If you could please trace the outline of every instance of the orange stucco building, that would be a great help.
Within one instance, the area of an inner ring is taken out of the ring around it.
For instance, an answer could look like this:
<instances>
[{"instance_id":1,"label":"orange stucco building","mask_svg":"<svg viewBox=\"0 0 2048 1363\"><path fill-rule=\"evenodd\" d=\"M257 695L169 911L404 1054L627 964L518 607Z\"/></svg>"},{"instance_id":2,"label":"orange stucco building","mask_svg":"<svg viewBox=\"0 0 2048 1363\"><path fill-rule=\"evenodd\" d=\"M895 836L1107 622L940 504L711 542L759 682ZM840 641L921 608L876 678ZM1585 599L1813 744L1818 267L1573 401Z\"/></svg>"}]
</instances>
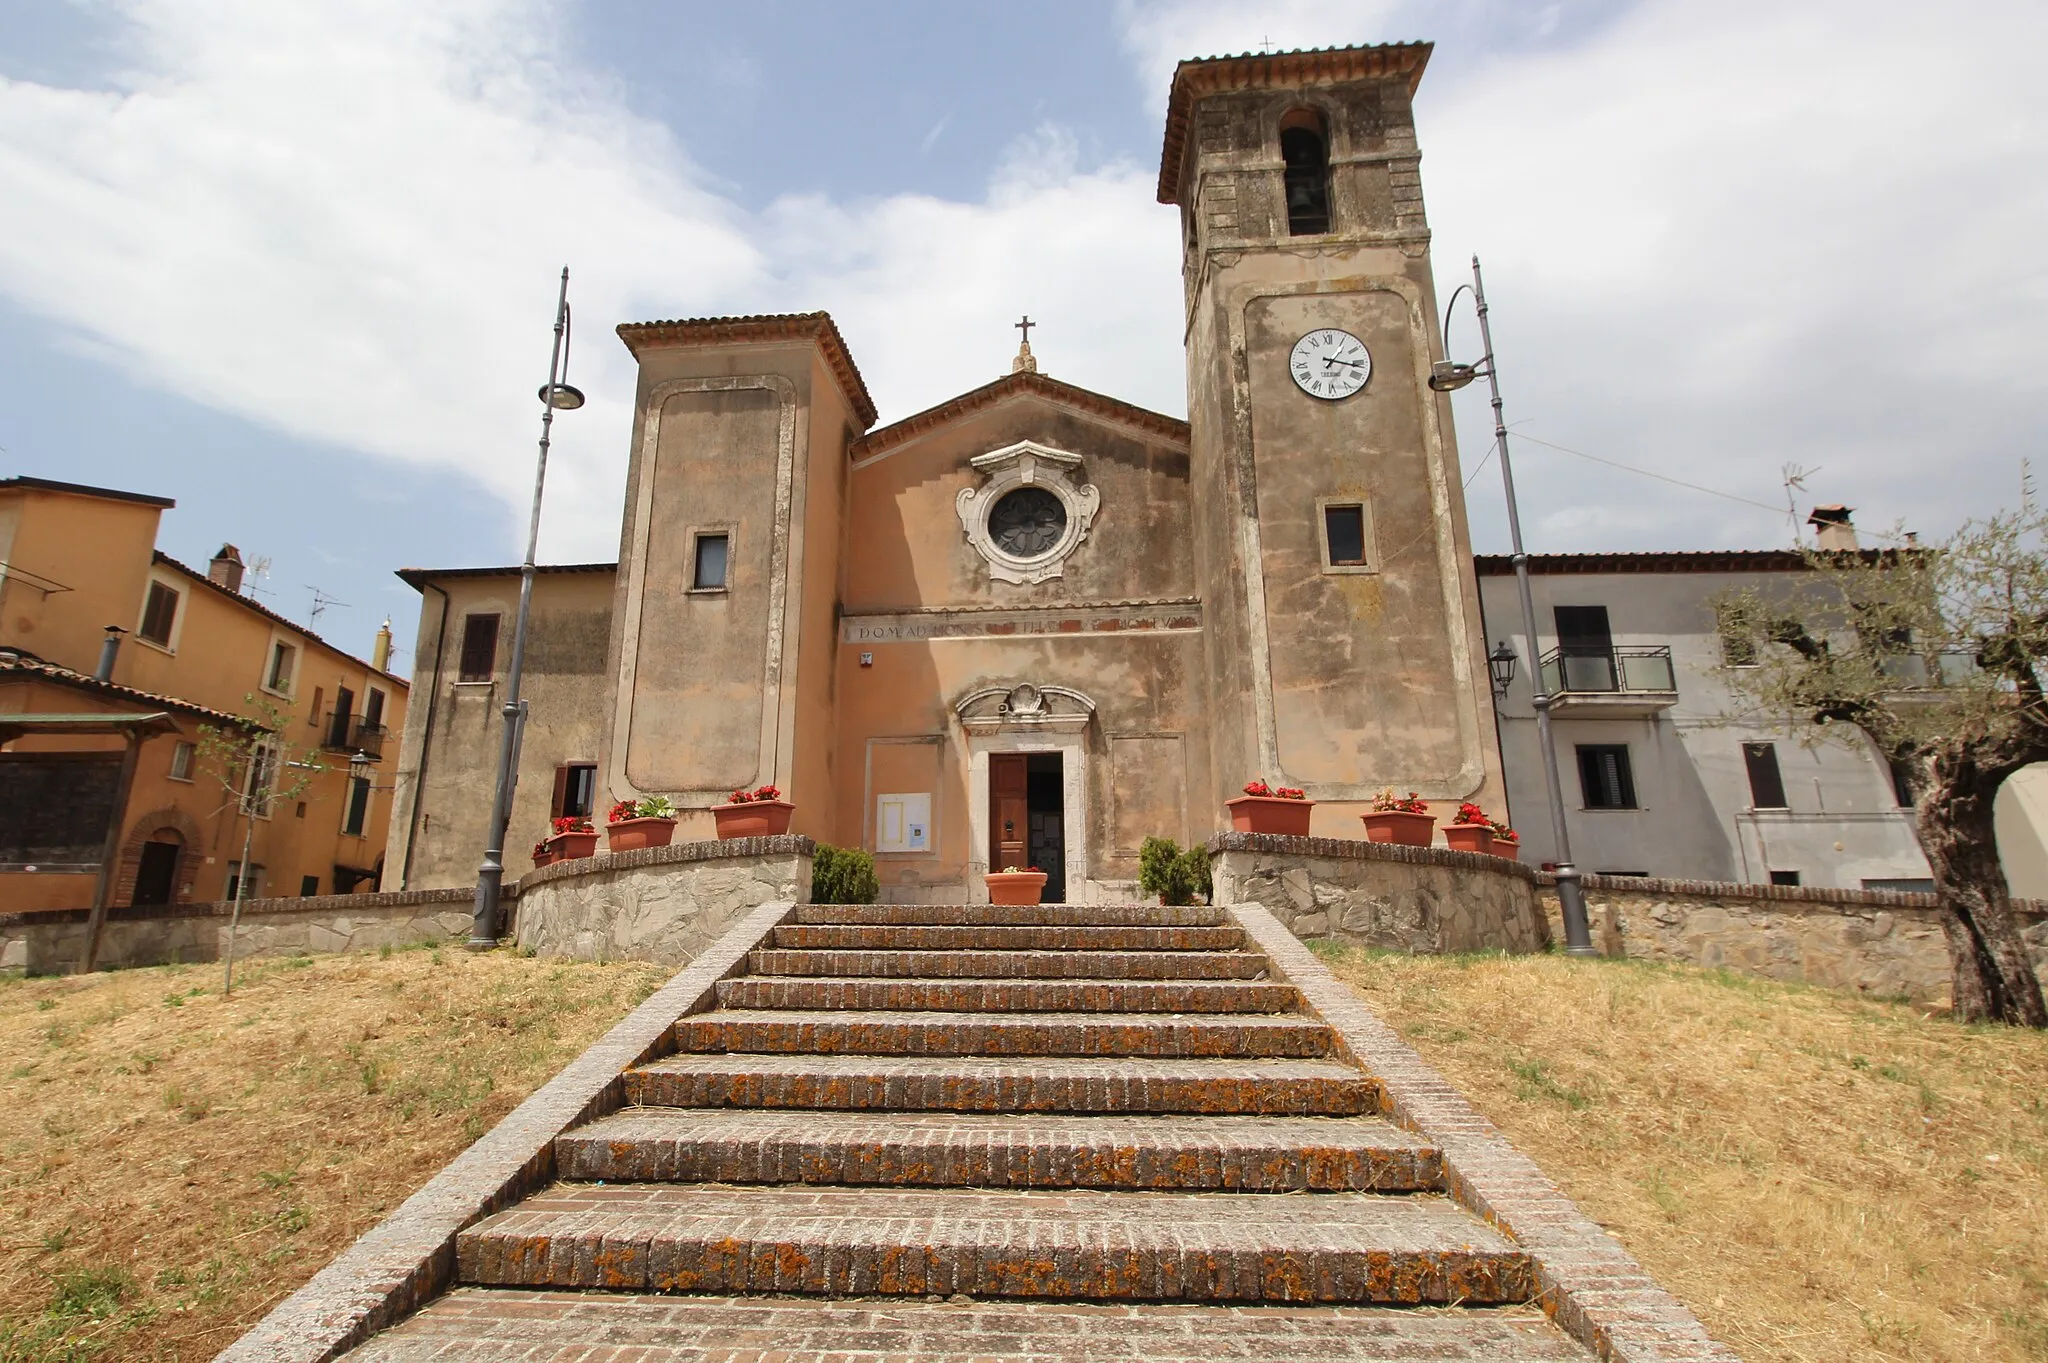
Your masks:
<instances>
[{"instance_id":1,"label":"orange stucco building","mask_svg":"<svg viewBox=\"0 0 2048 1363\"><path fill-rule=\"evenodd\" d=\"M171 499L18 476L0 483L0 911L91 907L97 892L110 905L199 902L233 897L249 821L202 742L202 728L231 729L241 718L279 715L278 758L322 767L278 770L273 789L300 787L253 818L248 896L340 893L377 888L391 807L385 735L402 729L409 684L385 670L389 634L381 636L374 663L356 658L260 605L242 592L242 564L229 545L202 573L155 548L160 519ZM349 772L357 753L369 760L367 777ZM131 739L135 748L131 772L120 771ZM111 823L113 858L101 877Z\"/></svg>"},{"instance_id":2,"label":"orange stucco building","mask_svg":"<svg viewBox=\"0 0 2048 1363\"><path fill-rule=\"evenodd\" d=\"M1006 377L881 428L847 341L824 313L643 323L618 329L640 370L618 563L549 568L536 582L526 690L530 706L508 850L516 860L553 816L660 793L688 811L678 838L709 836L709 808L735 789L773 783L795 800L794 831L876 852L886 898L946 902L983 898L982 872L1028 863L1048 872L1050 900L1128 896L1146 835L1198 841L1224 825L1224 801L1255 777L1309 792L1317 834L1357 836L1357 816L1381 786L1497 806L1503 789L1449 401L1427 385L1441 348L1411 102L1430 48L1407 44L1181 63L1169 96L1158 200L1177 209L1184 244L1185 328L1158 341L1186 349L1189 418L1184 422L1039 373L1027 345ZM431 690L405 734L394 854L408 888L466 883L484 844L498 708L518 589L514 568L404 572L423 595L419 680Z\"/></svg>"}]
</instances>

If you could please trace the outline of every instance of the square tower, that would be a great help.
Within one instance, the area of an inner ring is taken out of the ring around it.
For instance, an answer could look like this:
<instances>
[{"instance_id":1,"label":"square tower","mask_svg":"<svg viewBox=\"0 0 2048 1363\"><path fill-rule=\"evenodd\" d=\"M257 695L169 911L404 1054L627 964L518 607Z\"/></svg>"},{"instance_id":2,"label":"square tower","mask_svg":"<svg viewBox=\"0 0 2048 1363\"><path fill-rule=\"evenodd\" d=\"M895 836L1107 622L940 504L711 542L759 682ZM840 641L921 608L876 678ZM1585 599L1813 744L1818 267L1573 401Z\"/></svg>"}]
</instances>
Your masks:
<instances>
[{"instance_id":1,"label":"square tower","mask_svg":"<svg viewBox=\"0 0 2048 1363\"><path fill-rule=\"evenodd\" d=\"M1356 807L1385 785L1444 801L1475 799L1499 814L1502 789L1473 564L1448 399L1427 388L1431 363L1441 352L1411 101L1431 46L1405 44L1183 61L1172 82L1158 198L1182 209L1193 512L1203 593L1219 799L1254 775L1302 787L1318 802L1317 832L1356 837Z\"/></svg>"}]
</instances>

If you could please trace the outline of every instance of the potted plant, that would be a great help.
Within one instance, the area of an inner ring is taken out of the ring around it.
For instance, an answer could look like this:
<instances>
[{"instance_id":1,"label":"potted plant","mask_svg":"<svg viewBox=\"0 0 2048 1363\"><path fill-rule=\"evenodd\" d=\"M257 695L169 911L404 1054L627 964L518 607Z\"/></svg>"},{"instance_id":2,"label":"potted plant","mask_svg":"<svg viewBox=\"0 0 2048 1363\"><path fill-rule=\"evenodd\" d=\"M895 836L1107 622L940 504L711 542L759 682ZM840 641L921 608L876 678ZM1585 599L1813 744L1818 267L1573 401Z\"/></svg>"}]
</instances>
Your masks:
<instances>
[{"instance_id":1,"label":"potted plant","mask_svg":"<svg viewBox=\"0 0 2048 1363\"><path fill-rule=\"evenodd\" d=\"M1234 831L1290 836L1308 836L1313 801L1308 800L1301 789L1289 787L1272 788L1264 780L1254 779L1243 787L1243 794L1226 802Z\"/></svg>"},{"instance_id":2,"label":"potted plant","mask_svg":"<svg viewBox=\"0 0 2048 1363\"><path fill-rule=\"evenodd\" d=\"M561 817L553 821L554 832L546 842L552 853L551 861L561 861L591 857L595 853L598 834L588 819L574 817Z\"/></svg>"},{"instance_id":3,"label":"potted plant","mask_svg":"<svg viewBox=\"0 0 2048 1363\"><path fill-rule=\"evenodd\" d=\"M1430 846L1435 819L1429 812L1427 802L1412 790L1406 797L1396 797L1391 788L1385 788L1374 798L1372 812L1362 815L1369 841L1414 846Z\"/></svg>"},{"instance_id":4,"label":"potted plant","mask_svg":"<svg viewBox=\"0 0 2048 1363\"><path fill-rule=\"evenodd\" d=\"M634 801L621 801L614 804L608 813L607 832L609 851L616 853L670 845L679 815L668 797L657 795Z\"/></svg>"},{"instance_id":5,"label":"potted plant","mask_svg":"<svg viewBox=\"0 0 2048 1363\"><path fill-rule=\"evenodd\" d=\"M543 839L533 845L531 855L535 869L539 869L551 863L554 858L552 850L547 839Z\"/></svg>"},{"instance_id":6,"label":"potted plant","mask_svg":"<svg viewBox=\"0 0 2048 1363\"><path fill-rule=\"evenodd\" d=\"M1041 870L1006 867L1003 871L986 873L984 878L988 889L990 903L996 905L1030 906L1039 904L1048 875Z\"/></svg>"},{"instance_id":7,"label":"potted plant","mask_svg":"<svg viewBox=\"0 0 2048 1363\"><path fill-rule=\"evenodd\" d=\"M1454 850L1491 854L1494 835L1492 821L1477 803L1467 801L1460 804L1456 821L1447 825L1444 830L1447 845Z\"/></svg>"},{"instance_id":8,"label":"potted plant","mask_svg":"<svg viewBox=\"0 0 2048 1363\"><path fill-rule=\"evenodd\" d=\"M1492 854L1511 860L1519 860L1519 835L1513 828L1502 822L1492 821L1491 825L1493 836L1491 848Z\"/></svg>"},{"instance_id":9,"label":"potted plant","mask_svg":"<svg viewBox=\"0 0 2048 1363\"><path fill-rule=\"evenodd\" d=\"M724 804L712 808L719 839L780 835L787 832L794 805L781 799L780 789L770 783L751 791L733 791Z\"/></svg>"}]
</instances>

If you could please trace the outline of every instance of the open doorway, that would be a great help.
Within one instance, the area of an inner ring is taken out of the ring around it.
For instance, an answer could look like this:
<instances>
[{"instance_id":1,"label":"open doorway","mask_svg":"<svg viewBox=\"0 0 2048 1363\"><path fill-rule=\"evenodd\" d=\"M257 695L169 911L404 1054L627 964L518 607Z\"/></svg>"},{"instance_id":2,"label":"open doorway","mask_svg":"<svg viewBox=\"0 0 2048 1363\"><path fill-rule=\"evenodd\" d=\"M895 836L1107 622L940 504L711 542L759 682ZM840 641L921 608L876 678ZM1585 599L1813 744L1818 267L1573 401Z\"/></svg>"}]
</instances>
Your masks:
<instances>
[{"instance_id":1,"label":"open doorway","mask_svg":"<svg viewBox=\"0 0 2048 1363\"><path fill-rule=\"evenodd\" d=\"M990 869L1035 868L1048 874L1041 901L1052 903L1066 902L1063 761L1059 752L1001 753L990 755Z\"/></svg>"}]
</instances>

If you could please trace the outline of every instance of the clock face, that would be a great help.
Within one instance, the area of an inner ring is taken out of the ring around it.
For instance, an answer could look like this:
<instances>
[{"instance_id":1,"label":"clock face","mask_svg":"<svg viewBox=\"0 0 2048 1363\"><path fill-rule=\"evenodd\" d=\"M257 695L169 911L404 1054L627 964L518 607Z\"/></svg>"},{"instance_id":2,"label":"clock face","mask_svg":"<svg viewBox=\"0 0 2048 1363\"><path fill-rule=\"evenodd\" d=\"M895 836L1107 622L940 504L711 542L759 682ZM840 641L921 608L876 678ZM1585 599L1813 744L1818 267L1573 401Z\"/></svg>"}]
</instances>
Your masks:
<instances>
[{"instance_id":1,"label":"clock face","mask_svg":"<svg viewBox=\"0 0 2048 1363\"><path fill-rule=\"evenodd\" d=\"M1350 396L1364 387L1371 373L1371 358L1362 342L1346 330L1322 329L1306 333L1292 348L1288 367L1294 382L1308 395L1326 400L1339 400Z\"/></svg>"}]
</instances>

